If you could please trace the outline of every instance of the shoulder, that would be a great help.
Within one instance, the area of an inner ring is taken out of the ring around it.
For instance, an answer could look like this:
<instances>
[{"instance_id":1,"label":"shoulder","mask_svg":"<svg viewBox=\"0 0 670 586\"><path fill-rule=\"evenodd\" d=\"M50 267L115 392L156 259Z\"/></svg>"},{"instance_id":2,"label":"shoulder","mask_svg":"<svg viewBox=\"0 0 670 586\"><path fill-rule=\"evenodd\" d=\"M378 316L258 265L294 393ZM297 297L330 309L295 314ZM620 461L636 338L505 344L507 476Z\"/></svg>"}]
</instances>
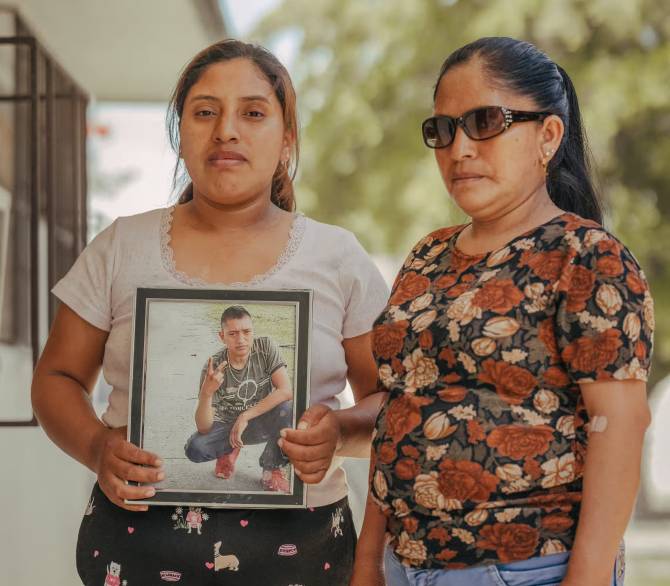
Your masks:
<instances>
[{"instance_id":1,"label":"shoulder","mask_svg":"<svg viewBox=\"0 0 670 586\"><path fill-rule=\"evenodd\" d=\"M146 236L146 230L159 227L163 221L169 218L169 213L170 208L159 208L132 215L119 217L115 221L119 234L135 234L144 232Z\"/></svg>"},{"instance_id":2,"label":"shoulder","mask_svg":"<svg viewBox=\"0 0 670 586\"><path fill-rule=\"evenodd\" d=\"M466 224L457 225L439 228L422 237L411 249L402 267L407 268L412 262L416 258L430 257L432 259L438 256L441 252L447 248L449 241L453 238L465 228Z\"/></svg>"},{"instance_id":3,"label":"shoulder","mask_svg":"<svg viewBox=\"0 0 670 586\"><path fill-rule=\"evenodd\" d=\"M278 346L272 338L268 336L259 336L254 339L253 348L260 352L266 352L271 349Z\"/></svg>"},{"instance_id":4,"label":"shoulder","mask_svg":"<svg viewBox=\"0 0 670 586\"><path fill-rule=\"evenodd\" d=\"M624 263L628 270L641 271L640 266L634 255L621 240L597 222L585 219L575 214L570 213L563 215L561 224L563 229L561 237L561 244L569 251L570 256L579 258L582 264L595 263L600 271L615 277L619 271L617 267L618 263Z\"/></svg>"},{"instance_id":5,"label":"shoulder","mask_svg":"<svg viewBox=\"0 0 670 586\"><path fill-rule=\"evenodd\" d=\"M360 246L356 237L352 232L340 226L324 223L305 216L306 229L324 245L332 244L340 247L345 246L349 247Z\"/></svg>"}]
</instances>

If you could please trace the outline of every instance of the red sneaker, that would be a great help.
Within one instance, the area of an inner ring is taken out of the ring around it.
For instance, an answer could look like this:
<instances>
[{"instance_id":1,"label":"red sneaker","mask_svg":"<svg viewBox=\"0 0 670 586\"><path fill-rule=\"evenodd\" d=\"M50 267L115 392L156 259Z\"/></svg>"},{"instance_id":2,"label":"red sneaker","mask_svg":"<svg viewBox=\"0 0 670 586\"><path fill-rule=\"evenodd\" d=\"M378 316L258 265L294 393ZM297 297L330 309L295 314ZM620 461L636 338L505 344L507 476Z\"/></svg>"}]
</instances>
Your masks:
<instances>
[{"instance_id":1,"label":"red sneaker","mask_svg":"<svg viewBox=\"0 0 670 586\"><path fill-rule=\"evenodd\" d=\"M228 479L233 475L236 461L240 452L240 448L235 448L233 451L218 458L217 459L214 473L216 477Z\"/></svg>"},{"instance_id":2,"label":"red sneaker","mask_svg":"<svg viewBox=\"0 0 670 586\"><path fill-rule=\"evenodd\" d=\"M286 473L283 468L278 468L271 471L265 470L263 472L262 482L265 490L277 492L290 492L290 485Z\"/></svg>"}]
</instances>

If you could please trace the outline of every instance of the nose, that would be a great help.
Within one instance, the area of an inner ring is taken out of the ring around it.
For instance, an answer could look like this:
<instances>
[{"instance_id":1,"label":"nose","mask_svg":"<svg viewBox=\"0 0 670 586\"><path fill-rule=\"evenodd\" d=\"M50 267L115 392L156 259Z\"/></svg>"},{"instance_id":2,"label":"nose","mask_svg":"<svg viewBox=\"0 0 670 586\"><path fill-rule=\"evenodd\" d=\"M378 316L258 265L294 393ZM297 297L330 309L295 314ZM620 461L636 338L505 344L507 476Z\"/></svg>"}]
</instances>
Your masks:
<instances>
[{"instance_id":1,"label":"nose","mask_svg":"<svg viewBox=\"0 0 670 586\"><path fill-rule=\"evenodd\" d=\"M225 143L230 142L239 142L239 130L236 117L233 113L229 113L223 112L220 116L214 128L214 135L213 137L215 142Z\"/></svg>"},{"instance_id":2,"label":"nose","mask_svg":"<svg viewBox=\"0 0 670 586\"><path fill-rule=\"evenodd\" d=\"M459 125L457 125L453 143L448 147L451 159L455 161L460 161L464 159L474 158L476 154L476 147L475 142L466 135L464 129Z\"/></svg>"}]
</instances>

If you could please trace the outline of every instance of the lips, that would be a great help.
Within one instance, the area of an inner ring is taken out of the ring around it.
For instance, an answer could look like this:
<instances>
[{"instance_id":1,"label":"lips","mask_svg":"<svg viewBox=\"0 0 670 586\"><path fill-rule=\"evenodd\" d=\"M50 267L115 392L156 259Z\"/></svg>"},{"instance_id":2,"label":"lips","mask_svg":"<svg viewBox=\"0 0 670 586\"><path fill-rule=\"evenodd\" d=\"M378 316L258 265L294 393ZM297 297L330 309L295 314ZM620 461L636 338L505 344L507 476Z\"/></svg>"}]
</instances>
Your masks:
<instances>
[{"instance_id":1,"label":"lips","mask_svg":"<svg viewBox=\"0 0 670 586\"><path fill-rule=\"evenodd\" d=\"M456 182L457 181L463 181L483 178L483 176L482 175L472 174L459 174L452 177L452 181Z\"/></svg>"},{"instance_id":2,"label":"lips","mask_svg":"<svg viewBox=\"0 0 670 586\"><path fill-rule=\"evenodd\" d=\"M211 154L208 158L208 162L213 165L219 167L227 167L238 166L248 161L241 153L234 151L226 150L224 151L218 151Z\"/></svg>"}]
</instances>

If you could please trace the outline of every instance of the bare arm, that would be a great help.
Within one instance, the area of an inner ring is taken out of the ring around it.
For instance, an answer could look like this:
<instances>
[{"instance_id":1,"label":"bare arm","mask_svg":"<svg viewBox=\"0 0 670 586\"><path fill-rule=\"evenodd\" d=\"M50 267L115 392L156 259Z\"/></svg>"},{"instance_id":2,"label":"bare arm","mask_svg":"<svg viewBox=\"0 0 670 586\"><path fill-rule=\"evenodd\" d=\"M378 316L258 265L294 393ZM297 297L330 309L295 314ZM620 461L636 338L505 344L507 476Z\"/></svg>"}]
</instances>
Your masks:
<instances>
[{"instance_id":1,"label":"bare arm","mask_svg":"<svg viewBox=\"0 0 670 586\"><path fill-rule=\"evenodd\" d=\"M285 366L283 366L272 373L272 385L274 389L271 393L252 407L240 414L230 432L230 442L233 447L243 447L242 435L250 420L255 418L269 411L281 403L292 399L293 395L289 377Z\"/></svg>"},{"instance_id":2,"label":"bare arm","mask_svg":"<svg viewBox=\"0 0 670 586\"><path fill-rule=\"evenodd\" d=\"M343 340L348 371L347 376L353 393L356 404L352 407L335 412L341 431L341 445L336 454L342 456L368 458L370 454L370 444L375 420L382 405L387 400L387 393L377 391L377 369L372 350L372 334L368 332L361 336Z\"/></svg>"},{"instance_id":3,"label":"bare arm","mask_svg":"<svg viewBox=\"0 0 670 586\"><path fill-rule=\"evenodd\" d=\"M60 305L46 345L35 369L31 391L33 409L39 422L52 441L67 453L97 474L101 487L107 496L118 505L131 510L146 510L146 506L123 505L123 498L143 498L153 488L126 486L124 480L151 482L158 480L158 472L154 469L145 468L133 464L161 465L156 456L140 449L125 441L125 428L109 429L97 417L89 400L100 370L108 333L93 326L80 317L66 305Z\"/></svg>"},{"instance_id":4,"label":"bare arm","mask_svg":"<svg viewBox=\"0 0 670 586\"><path fill-rule=\"evenodd\" d=\"M223 372L228 362L224 361L214 369L211 356L208 361L207 370L202 382L198 397L198 402L195 414L195 421L198 432L202 434L206 434L212 429L214 418L214 410L212 404L213 396L223 382L224 376Z\"/></svg>"},{"instance_id":5,"label":"bare arm","mask_svg":"<svg viewBox=\"0 0 670 586\"><path fill-rule=\"evenodd\" d=\"M604 417L599 428L606 426L602 431L590 430L584 472L583 497L576 537L563 586L574 586L588 584L594 586L609 586L617 550L631 514L639 484L642 447L645 432L650 422L650 412L647 404L645 383L633 380L621 381L612 381L582 384L581 388L589 417Z\"/></svg>"},{"instance_id":6,"label":"bare arm","mask_svg":"<svg viewBox=\"0 0 670 586\"><path fill-rule=\"evenodd\" d=\"M350 586L385 586L384 571L384 557L386 518L377 504L372 499L369 491L368 493L362 528L356 548L354 568ZM369 487L374 473L374 458L371 459L369 478Z\"/></svg>"}]
</instances>

